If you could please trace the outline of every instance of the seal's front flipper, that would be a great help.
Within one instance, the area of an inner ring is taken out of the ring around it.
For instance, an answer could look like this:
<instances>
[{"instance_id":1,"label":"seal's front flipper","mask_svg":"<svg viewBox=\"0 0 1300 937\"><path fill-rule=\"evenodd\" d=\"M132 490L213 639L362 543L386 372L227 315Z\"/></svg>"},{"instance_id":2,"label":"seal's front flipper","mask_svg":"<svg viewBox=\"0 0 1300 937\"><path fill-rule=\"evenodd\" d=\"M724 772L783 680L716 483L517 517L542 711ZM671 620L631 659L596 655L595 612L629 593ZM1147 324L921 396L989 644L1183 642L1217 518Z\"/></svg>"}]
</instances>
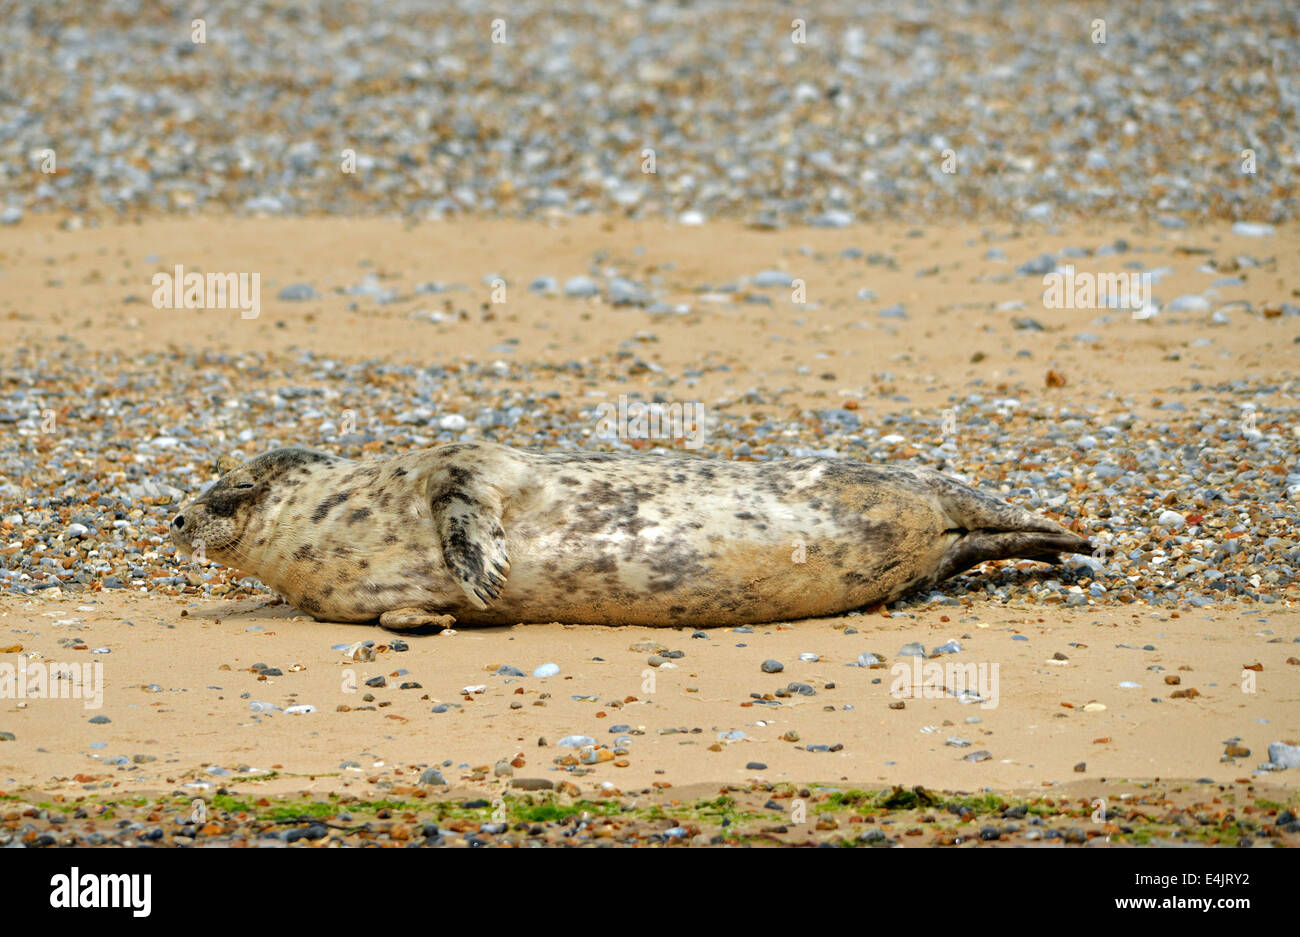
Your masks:
<instances>
[{"instance_id":1,"label":"seal's front flipper","mask_svg":"<svg viewBox=\"0 0 1300 937\"><path fill-rule=\"evenodd\" d=\"M447 571L458 584L472 606L482 611L502 593L510 567L503 527L501 497L499 491L474 475L472 471L452 466L445 476L435 485L431 499L431 508Z\"/></svg>"},{"instance_id":2,"label":"seal's front flipper","mask_svg":"<svg viewBox=\"0 0 1300 937\"><path fill-rule=\"evenodd\" d=\"M408 607L389 610L383 613L379 618L379 622L382 627L392 630L407 630L427 626L443 628L449 628L454 625L456 620L453 616L439 613L416 607Z\"/></svg>"}]
</instances>

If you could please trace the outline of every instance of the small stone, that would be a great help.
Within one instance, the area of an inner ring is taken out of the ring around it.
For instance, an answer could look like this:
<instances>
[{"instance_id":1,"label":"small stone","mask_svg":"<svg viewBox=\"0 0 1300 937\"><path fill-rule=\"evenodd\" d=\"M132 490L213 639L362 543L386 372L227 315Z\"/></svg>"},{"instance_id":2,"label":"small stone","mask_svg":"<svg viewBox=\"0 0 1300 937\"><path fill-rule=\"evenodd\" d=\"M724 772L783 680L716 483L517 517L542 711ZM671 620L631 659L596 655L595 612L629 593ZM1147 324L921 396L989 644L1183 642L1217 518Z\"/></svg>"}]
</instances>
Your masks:
<instances>
[{"instance_id":1,"label":"small stone","mask_svg":"<svg viewBox=\"0 0 1300 937\"><path fill-rule=\"evenodd\" d=\"M307 283L296 283L283 288L277 293L277 298L284 301L304 301L316 299L318 295L312 285Z\"/></svg>"},{"instance_id":2,"label":"small stone","mask_svg":"<svg viewBox=\"0 0 1300 937\"><path fill-rule=\"evenodd\" d=\"M600 291L598 284L591 278L584 276L576 276L566 281L564 285L564 294L573 297L589 297L598 295Z\"/></svg>"},{"instance_id":3,"label":"small stone","mask_svg":"<svg viewBox=\"0 0 1300 937\"><path fill-rule=\"evenodd\" d=\"M1157 519L1157 524L1162 527L1176 529L1184 527L1186 523L1186 519L1183 515L1171 510L1166 510L1161 513Z\"/></svg>"},{"instance_id":4,"label":"small stone","mask_svg":"<svg viewBox=\"0 0 1300 937\"><path fill-rule=\"evenodd\" d=\"M764 270L755 275L752 279L753 285L760 288L779 287L790 287L793 283L794 277L784 272L773 270Z\"/></svg>"},{"instance_id":5,"label":"small stone","mask_svg":"<svg viewBox=\"0 0 1300 937\"><path fill-rule=\"evenodd\" d=\"M771 659L767 659L761 665L761 670L766 673L777 673L782 672L784 668L783 664L778 661Z\"/></svg>"},{"instance_id":6,"label":"small stone","mask_svg":"<svg viewBox=\"0 0 1300 937\"><path fill-rule=\"evenodd\" d=\"M1268 237L1273 235L1275 230L1272 224L1241 221L1234 223L1231 229L1232 233L1240 236L1257 237Z\"/></svg>"},{"instance_id":7,"label":"small stone","mask_svg":"<svg viewBox=\"0 0 1300 937\"><path fill-rule=\"evenodd\" d=\"M1300 746L1290 745L1280 741L1270 743L1268 751L1270 764L1279 766L1283 769L1289 769L1300 767Z\"/></svg>"},{"instance_id":8,"label":"small stone","mask_svg":"<svg viewBox=\"0 0 1300 937\"><path fill-rule=\"evenodd\" d=\"M548 779L540 778L515 778L510 781L510 787L517 790L532 791L550 790L554 789L554 782Z\"/></svg>"},{"instance_id":9,"label":"small stone","mask_svg":"<svg viewBox=\"0 0 1300 937\"><path fill-rule=\"evenodd\" d=\"M1173 312L1206 313L1210 311L1210 302L1205 297L1194 294L1189 294L1176 297L1167 305L1167 310Z\"/></svg>"}]
</instances>

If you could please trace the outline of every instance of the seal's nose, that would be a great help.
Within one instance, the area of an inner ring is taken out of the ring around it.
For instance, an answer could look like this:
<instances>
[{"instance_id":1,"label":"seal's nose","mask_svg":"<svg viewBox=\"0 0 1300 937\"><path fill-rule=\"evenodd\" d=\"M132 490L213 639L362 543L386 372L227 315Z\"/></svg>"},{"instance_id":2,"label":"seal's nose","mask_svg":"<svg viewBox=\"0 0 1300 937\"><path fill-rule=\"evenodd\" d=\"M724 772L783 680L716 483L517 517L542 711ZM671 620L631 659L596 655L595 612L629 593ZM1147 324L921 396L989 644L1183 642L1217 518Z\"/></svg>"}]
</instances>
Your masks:
<instances>
[{"instance_id":1,"label":"seal's nose","mask_svg":"<svg viewBox=\"0 0 1300 937\"><path fill-rule=\"evenodd\" d=\"M186 520L182 514L178 514L172 521L173 526L178 530L183 529Z\"/></svg>"}]
</instances>

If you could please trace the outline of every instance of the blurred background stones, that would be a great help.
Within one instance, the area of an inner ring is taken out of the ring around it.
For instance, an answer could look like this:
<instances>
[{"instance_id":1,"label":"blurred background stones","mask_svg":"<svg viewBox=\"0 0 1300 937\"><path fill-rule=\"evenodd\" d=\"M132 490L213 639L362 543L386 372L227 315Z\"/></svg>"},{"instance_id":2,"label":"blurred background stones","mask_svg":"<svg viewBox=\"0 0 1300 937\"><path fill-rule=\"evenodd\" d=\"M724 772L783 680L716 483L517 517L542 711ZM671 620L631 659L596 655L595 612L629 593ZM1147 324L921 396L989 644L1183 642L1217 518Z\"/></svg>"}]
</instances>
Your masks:
<instances>
[{"instance_id":1,"label":"blurred background stones","mask_svg":"<svg viewBox=\"0 0 1300 937\"><path fill-rule=\"evenodd\" d=\"M1072 218L1145 219L1172 226L1213 218L1277 223L1296 216L1300 27L1293 2L1106 5L967 2L922 7L886 2L736 3L462 2L207 2L196 5L106 0L92 4L45 2L7 5L0 42L0 222L11 225L47 212L70 226L150 213L483 215L516 217L599 212L695 223L730 216L764 227L801 223L835 227L882 217L923 220L957 217L1062 222ZM205 42L194 42L196 17L202 17ZM642 171L652 149L655 173Z\"/></svg>"}]
</instances>

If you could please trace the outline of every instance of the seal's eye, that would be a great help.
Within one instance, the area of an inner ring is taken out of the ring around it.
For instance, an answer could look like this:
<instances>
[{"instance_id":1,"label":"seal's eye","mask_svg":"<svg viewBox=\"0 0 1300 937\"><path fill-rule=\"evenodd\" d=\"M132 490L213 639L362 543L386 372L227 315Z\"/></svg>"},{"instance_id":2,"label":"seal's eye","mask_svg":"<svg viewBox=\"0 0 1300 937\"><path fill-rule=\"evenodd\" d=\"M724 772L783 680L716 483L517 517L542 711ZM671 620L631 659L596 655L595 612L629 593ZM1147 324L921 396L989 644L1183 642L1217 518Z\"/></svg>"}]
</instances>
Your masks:
<instances>
[{"instance_id":1,"label":"seal's eye","mask_svg":"<svg viewBox=\"0 0 1300 937\"><path fill-rule=\"evenodd\" d=\"M250 483L246 483L244 484L240 484L233 486L237 489L250 489L254 487L254 485Z\"/></svg>"}]
</instances>

